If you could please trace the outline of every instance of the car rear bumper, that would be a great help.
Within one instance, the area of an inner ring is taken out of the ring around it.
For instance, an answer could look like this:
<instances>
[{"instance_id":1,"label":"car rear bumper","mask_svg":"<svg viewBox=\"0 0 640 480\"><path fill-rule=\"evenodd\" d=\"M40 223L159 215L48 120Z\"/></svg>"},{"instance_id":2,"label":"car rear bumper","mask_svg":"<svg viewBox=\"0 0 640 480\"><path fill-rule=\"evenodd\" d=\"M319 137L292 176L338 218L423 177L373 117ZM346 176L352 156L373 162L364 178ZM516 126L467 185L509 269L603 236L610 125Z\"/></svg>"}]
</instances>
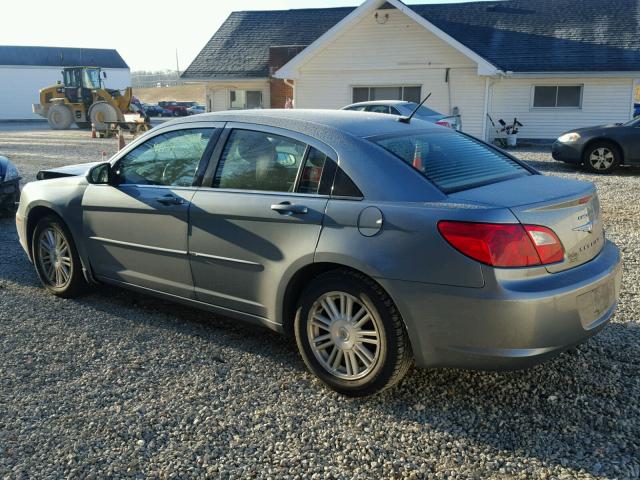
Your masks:
<instances>
[{"instance_id":1,"label":"car rear bumper","mask_svg":"<svg viewBox=\"0 0 640 480\"><path fill-rule=\"evenodd\" d=\"M562 143L557 141L555 141L552 146L552 157L556 160L576 164L582 164L582 146L575 143L571 144Z\"/></svg>"},{"instance_id":2,"label":"car rear bumper","mask_svg":"<svg viewBox=\"0 0 640 480\"><path fill-rule=\"evenodd\" d=\"M608 242L597 257L585 264L563 272L517 280L488 279L484 288L470 288L430 285L413 282L379 280L395 300L407 327L417 365L421 367L453 367L491 370L524 368L541 362L589 338L602 329L614 313L620 289L621 277L620 252L614 244Z\"/></svg>"}]
</instances>

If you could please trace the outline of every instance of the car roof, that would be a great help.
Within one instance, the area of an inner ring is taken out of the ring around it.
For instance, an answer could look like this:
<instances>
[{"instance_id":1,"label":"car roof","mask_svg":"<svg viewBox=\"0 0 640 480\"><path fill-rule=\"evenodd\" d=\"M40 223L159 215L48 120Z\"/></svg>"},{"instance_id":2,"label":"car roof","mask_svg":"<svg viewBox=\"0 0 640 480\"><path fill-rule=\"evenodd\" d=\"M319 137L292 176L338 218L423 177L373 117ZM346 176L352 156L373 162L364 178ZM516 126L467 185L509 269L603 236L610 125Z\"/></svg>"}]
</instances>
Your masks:
<instances>
[{"instance_id":1,"label":"car roof","mask_svg":"<svg viewBox=\"0 0 640 480\"><path fill-rule=\"evenodd\" d=\"M342 110L284 109L257 109L253 110L240 110L205 113L197 116L177 119L161 124L167 126L184 123L208 121L249 123L286 129L308 135L331 145L336 136L348 136L363 138L372 136L401 133L410 133L420 130L441 128L431 123L415 118L408 124L399 122L397 116L366 112L358 112Z\"/></svg>"}]
</instances>

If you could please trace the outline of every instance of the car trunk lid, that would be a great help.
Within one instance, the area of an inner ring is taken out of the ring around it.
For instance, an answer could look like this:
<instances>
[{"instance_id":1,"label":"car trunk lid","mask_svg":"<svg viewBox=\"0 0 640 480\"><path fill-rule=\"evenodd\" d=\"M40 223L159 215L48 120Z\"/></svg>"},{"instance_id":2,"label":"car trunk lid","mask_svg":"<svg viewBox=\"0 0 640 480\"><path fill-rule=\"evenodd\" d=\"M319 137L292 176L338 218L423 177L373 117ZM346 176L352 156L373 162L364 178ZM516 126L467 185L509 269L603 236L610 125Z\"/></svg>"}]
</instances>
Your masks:
<instances>
[{"instance_id":1,"label":"car trunk lid","mask_svg":"<svg viewBox=\"0 0 640 480\"><path fill-rule=\"evenodd\" d=\"M590 183L539 175L535 175L497 183L449 195L453 199L509 208L522 224L539 225L552 229L561 241L565 252L564 261L546 266L549 272L554 273L578 266L594 258L604 246L604 231L601 219L599 202L594 185Z\"/></svg>"}]
</instances>

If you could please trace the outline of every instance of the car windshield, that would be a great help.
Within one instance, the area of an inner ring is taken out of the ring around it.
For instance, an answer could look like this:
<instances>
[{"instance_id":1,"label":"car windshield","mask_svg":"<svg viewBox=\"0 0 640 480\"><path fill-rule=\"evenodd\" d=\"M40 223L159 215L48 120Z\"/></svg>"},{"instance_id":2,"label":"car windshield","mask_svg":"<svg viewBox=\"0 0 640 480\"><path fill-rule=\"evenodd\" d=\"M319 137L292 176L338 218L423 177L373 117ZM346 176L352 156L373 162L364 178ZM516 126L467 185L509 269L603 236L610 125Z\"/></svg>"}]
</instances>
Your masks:
<instances>
[{"instance_id":1,"label":"car windshield","mask_svg":"<svg viewBox=\"0 0 640 480\"><path fill-rule=\"evenodd\" d=\"M369 139L405 162L421 173L443 192L450 193L521 176L531 175L530 171L509 157L471 137L456 132L424 131L420 133L373 137Z\"/></svg>"},{"instance_id":2,"label":"car windshield","mask_svg":"<svg viewBox=\"0 0 640 480\"><path fill-rule=\"evenodd\" d=\"M424 106L422 106L417 110L417 115L422 116L430 116L441 115L440 113L430 109ZM409 105L410 109L415 109L415 104L413 105Z\"/></svg>"},{"instance_id":3,"label":"car windshield","mask_svg":"<svg viewBox=\"0 0 640 480\"><path fill-rule=\"evenodd\" d=\"M100 71L99 69L85 69L83 72L83 83L86 88L93 89L97 89L101 88Z\"/></svg>"},{"instance_id":4,"label":"car windshield","mask_svg":"<svg viewBox=\"0 0 640 480\"><path fill-rule=\"evenodd\" d=\"M627 126L631 126L635 127L636 126L640 126L640 117L636 117L622 124L622 125Z\"/></svg>"}]
</instances>

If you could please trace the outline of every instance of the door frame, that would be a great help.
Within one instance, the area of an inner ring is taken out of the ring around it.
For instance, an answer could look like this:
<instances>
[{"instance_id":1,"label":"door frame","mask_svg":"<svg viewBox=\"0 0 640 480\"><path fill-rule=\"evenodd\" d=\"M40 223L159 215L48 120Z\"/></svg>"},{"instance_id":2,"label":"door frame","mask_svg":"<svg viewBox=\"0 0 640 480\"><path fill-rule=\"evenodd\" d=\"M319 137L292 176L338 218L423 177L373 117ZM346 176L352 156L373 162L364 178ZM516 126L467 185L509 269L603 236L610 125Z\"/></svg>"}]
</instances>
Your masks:
<instances>
[{"instance_id":1,"label":"door frame","mask_svg":"<svg viewBox=\"0 0 640 480\"><path fill-rule=\"evenodd\" d=\"M202 180L200 187L223 191L234 192L259 193L269 195L281 195L285 193L288 195L306 197L310 196L316 198L329 197L329 195L317 193L313 194L293 192L283 192L257 191L242 189L234 189L214 187L213 185L215 174L230 136L233 130L244 130L267 133L293 139L301 142L318 150L327 156L334 164L338 165L339 161L338 155L336 151L324 143L312 137L290 130L282 128L247 122L227 122L218 138ZM332 186L335 172L334 168L324 169L320 184L322 185L328 181ZM305 152L298 171L298 177L303 167L308 155L309 147ZM329 179L325 178L325 175L332 177ZM299 180L297 177L296 182L296 187Z\"/></svg>"},{"instance_id":2,"label":"door frame","mask_svg":"<svg viewBox=\"0 0 640 480\"><path fill-rule=\"evenodd\" d=\"M197 188L201 186L207 168L213 157L214 150L225 131L226 121L198 121L196 122L187 122L170 125L161 125L152 130L147 134L140 137L127 145L108 161L112 168L135 148L158 136L166 133L174 131L213 128L214 132L207 145L200 160L194 182L190 187ZM159 187L174 188L169 186L154 186ZM145 185L136 185L140 187Z\"/></svg>"}]
</instances>

